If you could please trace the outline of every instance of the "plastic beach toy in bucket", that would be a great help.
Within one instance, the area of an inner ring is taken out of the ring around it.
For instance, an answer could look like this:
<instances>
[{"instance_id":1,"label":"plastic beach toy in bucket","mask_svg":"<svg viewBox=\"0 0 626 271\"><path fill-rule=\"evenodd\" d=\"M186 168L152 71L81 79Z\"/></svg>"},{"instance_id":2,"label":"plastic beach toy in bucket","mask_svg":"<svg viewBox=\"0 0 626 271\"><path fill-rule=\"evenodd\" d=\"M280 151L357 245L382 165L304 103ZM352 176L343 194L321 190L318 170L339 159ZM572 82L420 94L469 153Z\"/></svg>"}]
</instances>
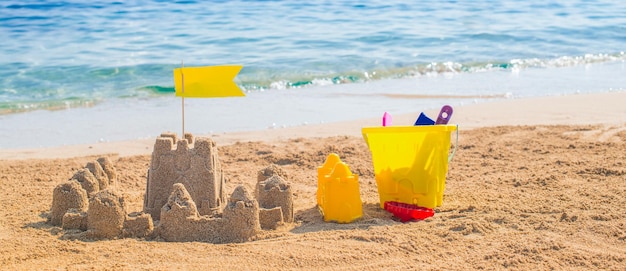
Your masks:
<instances>
[{"instance_id":1,"label":"plastic beach toy in bucket","mask_svg":"<svg viewBox=\"0 0 626 271\"><path fill-rule=\"evenodd\" d=\"M380 207L384 209L384 202L391 201L406 203L428 208L434 208L442 204L449 159L453 158L449 153L450 148L451 132L456 131L458 126L452 125L431 125L429 126L402 126L368 127L362 128L362 134L371 152L380 201Z\"/></svg>"}]
</instances>

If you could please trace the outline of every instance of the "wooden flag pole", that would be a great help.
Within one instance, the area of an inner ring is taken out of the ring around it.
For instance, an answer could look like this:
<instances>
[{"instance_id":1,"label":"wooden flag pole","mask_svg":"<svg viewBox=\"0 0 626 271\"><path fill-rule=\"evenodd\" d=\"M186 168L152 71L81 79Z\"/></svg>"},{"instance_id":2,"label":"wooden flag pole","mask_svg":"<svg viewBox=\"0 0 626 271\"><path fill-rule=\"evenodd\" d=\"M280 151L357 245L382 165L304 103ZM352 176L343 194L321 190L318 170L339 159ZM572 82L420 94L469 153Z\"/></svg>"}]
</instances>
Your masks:
<instances>
[{"instance_id":1,"label":"wooden flag pole","mask_svg":"<svg viewBox=\"0 0 626 271\"><path fill-rule=\"evenodd\" d=\"M181 94L182 102L182 138L185 138L185 119L184 100L184 85L185 87L184 80L184 75L183 71L184 65L183 61L181 59L181 82L182 82L181 86L181 90L182 96Z\"/></svg>"}]
</instances>

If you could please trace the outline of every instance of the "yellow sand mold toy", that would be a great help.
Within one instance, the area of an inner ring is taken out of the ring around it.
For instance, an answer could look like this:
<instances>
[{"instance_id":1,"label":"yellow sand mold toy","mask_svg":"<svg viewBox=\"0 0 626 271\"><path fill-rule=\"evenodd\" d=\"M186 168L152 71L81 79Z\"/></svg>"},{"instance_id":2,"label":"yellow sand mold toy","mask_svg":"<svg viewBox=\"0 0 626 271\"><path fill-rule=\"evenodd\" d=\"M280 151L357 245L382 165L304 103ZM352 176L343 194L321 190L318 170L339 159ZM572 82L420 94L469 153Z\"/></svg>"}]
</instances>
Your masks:
<instances>
[{"instance_id":1,"label":"yellow sand mold toy","mask_svg":"<svg viewBox=\"0 0 626 271\"><path fill-rule=\"evenodd\" d=\"M342 162L337 154L331 153L327 158L324 164L318 168L318 181L317 200L319 208L323 215L326 222L333 221L340 223L349 223L357 219L362 217L362 202L360 196L360 192L358 179L358 175L352 173L346 163Z\"/></svg>"}]
</instances>

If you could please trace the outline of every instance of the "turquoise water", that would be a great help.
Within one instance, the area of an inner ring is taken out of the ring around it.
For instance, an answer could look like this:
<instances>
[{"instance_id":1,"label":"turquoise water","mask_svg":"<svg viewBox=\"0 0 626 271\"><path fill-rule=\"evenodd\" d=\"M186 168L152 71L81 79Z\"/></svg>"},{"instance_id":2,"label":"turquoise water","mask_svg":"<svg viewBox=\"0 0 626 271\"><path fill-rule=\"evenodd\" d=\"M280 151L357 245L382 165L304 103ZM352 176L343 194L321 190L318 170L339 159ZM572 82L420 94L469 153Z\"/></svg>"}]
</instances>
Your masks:
<instances>
[{"instance_id":1,"label":"turquoise water","mask_svg":"<svg viewBox=\"0 0 626 271\"><path fill-rule=\"evenodd\" d=\"M235 81L248 95L247 100L229 99L191 101L199 107L204 103L227 116L246 116L217 123L198 122L199 132L264 129L270 126L286 126L382 115L381 111L413 112L447 103L475 102L489 99L622 90L626 88L626 15L626 1L420 1L414 4L396 0L374 1L17 1L0 2L0 136L11 139L13 134L35 133L29 144L2 143L0 147L49 146L67 143L40 139L47 129L73 143L139 138L161 133L159 129L177 129L176 120L151 122L149 116L132 121L126 118L122 124L104 123L97 127L90 126L93 121L81 122L77 115L98 118L98 112L126 115L144 115L140 108L153 115L163 113L178 116L175 106L180 104L174 96L172 70L184 62L186 66L240 64L245 66ZM73 123L96 134L76 137L55 129L51 123ZM349 106L332 114L320 113L320 108L337 104ZM43 121L36 127L26 125L36 118ZM135 133L131 128L153 123Z\"/></svg>"}]
</instances>

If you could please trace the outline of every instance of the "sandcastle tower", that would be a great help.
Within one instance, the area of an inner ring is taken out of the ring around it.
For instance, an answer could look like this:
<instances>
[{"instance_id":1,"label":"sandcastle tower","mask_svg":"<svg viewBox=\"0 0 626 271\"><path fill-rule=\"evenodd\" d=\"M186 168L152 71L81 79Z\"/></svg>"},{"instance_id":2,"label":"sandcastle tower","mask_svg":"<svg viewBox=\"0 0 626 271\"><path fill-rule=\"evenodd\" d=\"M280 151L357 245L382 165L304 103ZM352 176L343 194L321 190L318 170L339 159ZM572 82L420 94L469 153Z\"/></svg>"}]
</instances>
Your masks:
<instances>
[{"instance_id":1,"label":"sandcastle tower","mask_svg":"<svg viewBox=\"0 0 626 271\"><path fill-rule=\"evenodd\" d=\"M255 193L259 206L259 216L261 228L265 230L275 229L280 225L284 223L291 223L294 219L293 196L291 186L286 180L288 177L285 171L279 167L273 164L257 172L257 184L255 188Z\"/></svg>"},{"instance_id":2,"label":"sandcastle tower","mask_svg":"<svg viewBox=\"0 0 626 271\"><path fill-rule=\"evenodd\" d=\"M71 210L75 210L78 212L82 212L88 210L88 200L87 193L78 182L66 182L55 187L53 194L53 198L51 210L50 223L58 226L62 225L63 218L66 213Z\"/></svg>"},{"instance_id":3,"label":"sandcastle tower","mask_svg":"<svg viewBox=\"0 0 626 271\"><path fill-rule=\"evenodd\" d=\"M90 198L89 204L89 208L87 211L87 226L89 233L92 237L112 239L121 236L126 216L125 202L123 196L117 191L107 189L94 194L94 196Z\"/></svg>"},{"instance_id":4,"label":"sandcastle tower","mask_svg":"<svg viewBox=\"0 0 626 271\"><path fill-rule=\"evenodd\" d=\"M259 207L258 203L242 185L236 187L229 199L229 201L223 212L224 227L222 233L221 242L242 242L247 241L258 233L261 229L259 219Z\"/></svg>"},{"instance_id":5,"label":"sandcastle tower","mask_svg":"<svg viewBox=\"0 0 626 271\"><path fill-rule=\"evenodd\" d=\"M160 220L161 209L168 201L172 186L177 183L183 184L191 198L195 202L199 215L212 215L221 213L225 203L223 171L219 162L217 148L215 142L208 138L198 138L194 141L192 134L185 134L185 138L178 140L175 133L163 133L155 142L151 163L148 173L148 179L146 192L144 200L144 212L150 214L154 220Z\"/></svg>"},{"instance_id":6,"label":"sandcastle tower","mask_svg":"<svg viewBox=\"0 0 626 271\"><path fill-rule=\"evenodd\" d=\"M284 180L281 176L275 175L263 181L257 183L256 196L260 207L266 209L280 208L282 212L283 222L293 222L294 219L293 196L291 185Z\"/></svg>"}]
</instances>

